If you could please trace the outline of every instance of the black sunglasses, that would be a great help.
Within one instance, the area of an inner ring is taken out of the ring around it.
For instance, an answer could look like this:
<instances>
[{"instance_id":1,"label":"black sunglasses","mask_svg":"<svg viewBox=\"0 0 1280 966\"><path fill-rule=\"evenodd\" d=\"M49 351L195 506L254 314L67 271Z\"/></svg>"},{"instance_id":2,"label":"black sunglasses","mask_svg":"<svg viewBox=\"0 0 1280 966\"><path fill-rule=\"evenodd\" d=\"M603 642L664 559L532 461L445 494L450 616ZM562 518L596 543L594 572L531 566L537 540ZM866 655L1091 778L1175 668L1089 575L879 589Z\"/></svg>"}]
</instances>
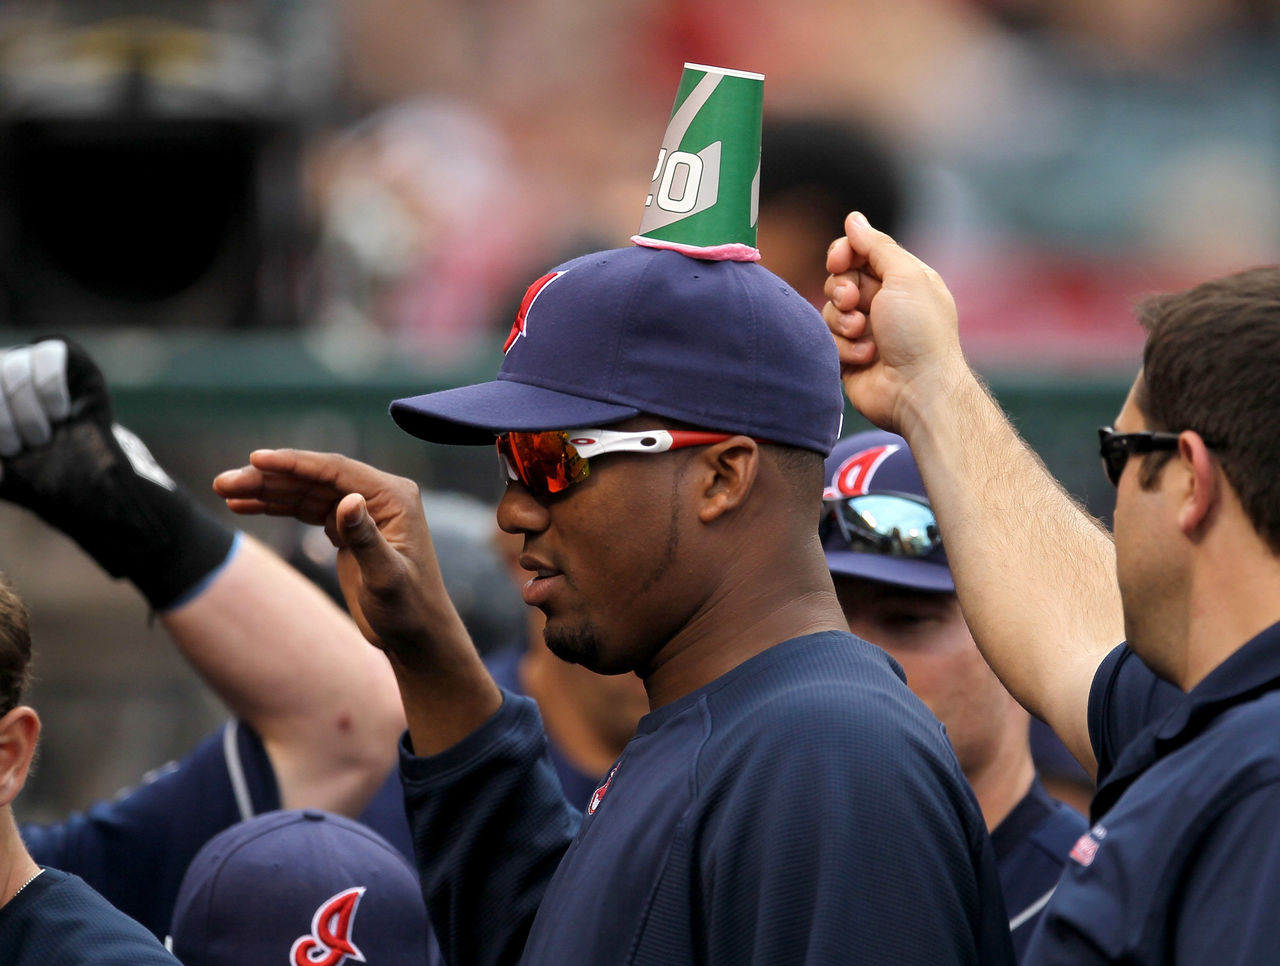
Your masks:
<instances>
[{"instance_id":1,"label":"black sunglasses","mask_svg":"<svg viewBox=\"0 0 1280 966\"><path fill-rule=\"evenodd\" d=\"M1118 433L1110 426L1098 428L1101 460L1107 477L1113 486L1117 486L1130 455L1177 449L1180 433L1146 431L1127 433Z\"/></svg>"}]
</instances>

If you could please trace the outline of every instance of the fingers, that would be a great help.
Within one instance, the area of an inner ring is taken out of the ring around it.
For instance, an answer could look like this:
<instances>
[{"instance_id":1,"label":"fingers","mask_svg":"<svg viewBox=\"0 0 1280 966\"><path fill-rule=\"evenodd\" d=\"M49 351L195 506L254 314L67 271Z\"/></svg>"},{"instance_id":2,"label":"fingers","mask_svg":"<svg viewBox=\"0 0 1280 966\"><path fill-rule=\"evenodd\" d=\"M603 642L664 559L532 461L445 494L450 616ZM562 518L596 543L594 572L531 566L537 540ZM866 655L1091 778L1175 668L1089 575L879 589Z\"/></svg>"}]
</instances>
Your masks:
<instances>
[{"instance_id":1,"label":"fingers","mask_svg":"<svg viewBox=\"0 0 1280 966\"><path fill-rule=\"evenodd\" d=\"M25 447L40 446L50 441L52 434L51 420L65 419L69 408L69 395L66 387L65 368L66 344L56 340L32 346L22 346L6 350L0 358L0 456L15 456Z\"/></svg>"},{"instance_id":2,"label":"fingers","mask_svg":"<svg viewBox=\"0 0 1280 966\"><path fill-rule=\"evenodd\" d=\"M901 247L891 236L874 228L860 212L852 212L845 219L846 240L849 245L853 266L864 265L875 278L883 280L896 273L922 270L925 264Z\"/></svg>"},{"instance_id":3,"label":"fingers","mask_svg":"<svg viewBox=\"0 0 1280 966\"><path fill-rule=\"evenodd\" d=\"M324 525L335 545L344 545L344 537L335 522L335 514L340 503L348 496L363 494L359 502L367 511L366 498L376 503L374 514L380 522L397 514L399 505L416 497L416 489L411 482L385 473L373 467L337 454L281 449L255 451L250 456L250 465L221 473L213 481L213 490L226 501L228 509L237 513L293 517L307 524Z\"/></svg>"},{"instance_id":4,"label":"fingers","mask_svg":"<svg viewBox=\"0 0 1280 966\"><path fill-rule=\"evenodd\" d=\"M50 420L56 422L66 419L70 415L71 401L67 372L68 347L66 342L60 339L41 341L31 347L33 379L36 394L44 411Z\"/></svg>"},{"instance_id":5,"label":"fingers","mask_svg":"<svg viewBox=\"0 0 1280 966\"><path fill-rule=\"evenodd\" d=\"M845 371L865 366L875 361L877 354L877 348L872 338L849 339L836 335L835 340L842 369Z\"/></svg>"},{"instance_id":6,"label":"fingers","mask_svg":"<svg viewBox=\"0 0 1280 966\"><path fill-rule=\"evenodd\" d=\"M228 510L243 515L289 516L312 525L324 525L337 504L346 494L329 485L276 473L264 472L253 465L222 472L213 481L213 490L225 500Z\"/></svg>"}]
</instances>

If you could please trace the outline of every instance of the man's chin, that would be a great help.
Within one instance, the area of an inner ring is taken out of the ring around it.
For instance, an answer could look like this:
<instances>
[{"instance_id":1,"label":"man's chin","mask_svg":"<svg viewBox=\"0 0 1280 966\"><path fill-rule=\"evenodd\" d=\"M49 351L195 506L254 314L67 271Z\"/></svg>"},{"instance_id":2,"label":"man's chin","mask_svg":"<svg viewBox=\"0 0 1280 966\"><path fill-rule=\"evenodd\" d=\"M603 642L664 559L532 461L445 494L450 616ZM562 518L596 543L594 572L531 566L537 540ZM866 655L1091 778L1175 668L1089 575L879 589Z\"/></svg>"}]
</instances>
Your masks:
<instances>
[{"instance_id":1,"label":"man's chin","mask_svg":"<svg viewBox=\"0 0 1280 966\"><path fill-rule=\"evenodd\" d=\"M581 624L569 627L564 627L550 621L544 629L544 640L549 650L560 659L569 663L578 664L594 671L599 669L601 646L599 635L589 624Z\"/></svg>"}]
</instances>

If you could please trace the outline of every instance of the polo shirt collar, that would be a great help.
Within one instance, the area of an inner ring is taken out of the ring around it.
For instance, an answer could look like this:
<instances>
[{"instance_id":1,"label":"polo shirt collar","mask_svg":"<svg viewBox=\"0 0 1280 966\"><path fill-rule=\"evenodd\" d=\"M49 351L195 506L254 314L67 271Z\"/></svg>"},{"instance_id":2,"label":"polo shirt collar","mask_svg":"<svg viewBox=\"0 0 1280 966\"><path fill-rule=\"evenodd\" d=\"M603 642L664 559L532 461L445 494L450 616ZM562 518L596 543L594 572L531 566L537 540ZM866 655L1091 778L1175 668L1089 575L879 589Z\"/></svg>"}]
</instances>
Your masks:
<instances>
[{"instance_id":1,"label":"polo shirt collar","mask_svg":"<svg viewBox=\"0 0 1280 966\"><path fill-rule=\"evenodd\" d=\"M1229 708L1280 687L1280 623L1272 625L1247 642L1212 671L1168 714L1141 731L1122 752L1110 773L1098 789L1091 806L1091 821L1095 822L1111 808L1126 788L1154 763L1201 734L1216 717Z\"/></svg>"}]
</instances>

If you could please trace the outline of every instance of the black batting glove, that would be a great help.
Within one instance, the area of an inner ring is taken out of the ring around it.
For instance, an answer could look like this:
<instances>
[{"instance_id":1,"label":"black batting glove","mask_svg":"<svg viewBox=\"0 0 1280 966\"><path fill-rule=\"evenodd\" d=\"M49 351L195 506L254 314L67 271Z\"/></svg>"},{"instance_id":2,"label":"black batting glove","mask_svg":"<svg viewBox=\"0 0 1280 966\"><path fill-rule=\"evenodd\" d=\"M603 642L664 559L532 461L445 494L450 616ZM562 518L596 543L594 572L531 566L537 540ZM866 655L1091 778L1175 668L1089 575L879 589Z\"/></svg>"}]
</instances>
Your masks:
<instances>
[{"instance_id":1,"label":"black batting glove","mask_svg":"<svg viewBox=\"0 0 1280 966\"><path fill-rule=\"evenodd\" d=\"M235 533L214 519L169 477L139 438L113 421L111 401L103 375L84 349L66 339L50 339L0 351L0 497L29 509L75 541L108 573L131 580L155 610L163 611L178 602L228 557Z\"/></svg>"}]
</instances>

